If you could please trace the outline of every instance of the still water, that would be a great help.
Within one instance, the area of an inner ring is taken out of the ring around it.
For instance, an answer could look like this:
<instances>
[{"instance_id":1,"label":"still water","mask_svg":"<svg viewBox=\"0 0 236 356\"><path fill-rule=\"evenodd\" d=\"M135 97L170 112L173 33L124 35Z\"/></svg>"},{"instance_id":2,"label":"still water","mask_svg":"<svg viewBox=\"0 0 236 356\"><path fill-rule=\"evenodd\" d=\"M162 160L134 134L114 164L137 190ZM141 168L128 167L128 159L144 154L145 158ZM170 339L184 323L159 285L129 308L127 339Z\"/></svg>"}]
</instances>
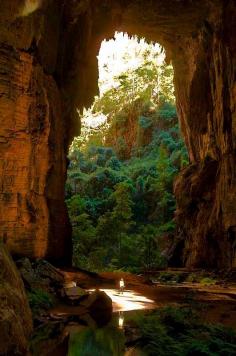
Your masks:
<instances>
[{"instance_id":1,"label":"still water","mask_svg":"<svg viewBox=\"0 0 236 356\"><path fill-rule=\"evenodd\" d=\"M126 333L127 331L127 327L131 328L132 322L139 314L145 312L143 311L114 313L111 323L101 328L90 328L86 327L82 329L77 330L75 329L70 331L68 346L68 356L111 356L142 355L141 351L136 348L132 347L127 347L126 343L127 341L127 337Z\"/></svg>"},{"instance_id":2,"label":"still water","mask_svg":"<svg viewBox=\"0 0 236 356\"><path fill-rule=\"evenodd\" d=\"M35 336L36 343L33 343L32 352L33 356L95 356L137 356L144 354L135 347L132 347L132 342L139 337L137 335L137 330L133 327L135 319L141 314L145 313L156 307L155 303L151 300L139 294L132 291L125 291L122 293L114 289L101 289L109 295L113 303L113 312L111 320L95 320L88 315L82 317L81 322L71 321L62 327L56 326L60 329L56 330L49 329L48 335L42 338L39 334ZM58 310L58 316L63 317L63 310ZM43 342L37 342L37 339L41 340ZM54 341L51 339L56 336Z\"/></svg>"}]
</instances>

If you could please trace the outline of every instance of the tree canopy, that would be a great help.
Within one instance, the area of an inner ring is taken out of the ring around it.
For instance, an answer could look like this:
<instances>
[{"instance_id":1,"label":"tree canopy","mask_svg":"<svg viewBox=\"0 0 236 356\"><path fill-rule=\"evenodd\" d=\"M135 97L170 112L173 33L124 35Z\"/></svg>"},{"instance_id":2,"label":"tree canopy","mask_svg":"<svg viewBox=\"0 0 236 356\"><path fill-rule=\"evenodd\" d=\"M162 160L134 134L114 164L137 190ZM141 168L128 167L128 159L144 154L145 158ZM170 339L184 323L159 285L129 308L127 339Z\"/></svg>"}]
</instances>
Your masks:
<instances>
[{"instance_id":1,"label":"tree canopy","mask_svg":"<svg viewBox=\"0 0 236 356\"><path fill-rule=\"evenodd\" d=\"M121 34L116 34L112 47L115 51L114 41L124 38L124 49L116 55L122 63L120 72L114 69L114 63L118 59L114 55L106 61L103 54L100 66L100 84L101 92L90 109L84 111L81 117L83 125L81 134L72 144L69 156L70 161L66 191L66 199L73 228L74 262L77 266L95 270L109 268L136 271L158 267L166 263L161 253L164 245L166 236L174 231L173 215L175 208L175 201L172 188L174 179L179 170L188 163L187 152L179 131L175 103L173 83L173 67L164 61L163 51L160 46ZM137 58L134 63L130 58Z\"/></svg>"}]
</instances>

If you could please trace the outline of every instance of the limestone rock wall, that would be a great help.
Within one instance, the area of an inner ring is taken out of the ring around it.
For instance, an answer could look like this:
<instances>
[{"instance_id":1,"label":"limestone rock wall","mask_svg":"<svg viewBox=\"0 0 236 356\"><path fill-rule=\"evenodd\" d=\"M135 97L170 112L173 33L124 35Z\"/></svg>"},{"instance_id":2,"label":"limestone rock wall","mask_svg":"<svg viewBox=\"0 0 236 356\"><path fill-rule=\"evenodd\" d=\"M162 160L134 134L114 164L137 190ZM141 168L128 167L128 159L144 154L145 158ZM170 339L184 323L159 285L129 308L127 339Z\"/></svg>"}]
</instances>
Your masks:
<instances>
[{"instance_id":1,"label":"limestone rock wall","mask_svg":"<svg viewBox=\"0 0 236 356\"><path fill-rule=\"evenodd\" d=\"M12 253L16 255L24 255L35 258L46 257L54 260L58 260L62 263L70 260L70 230L64 202L64 186L66 170L65 126L62 117L62 105L61 94L52 73L55 68L55 59L57 55L57 42L53 41L56 37L56 28L52 32L50 48L48 42L42 38L45 30L50 35L50 27L47 21L50 15L50 7L42 19L42 14L35 13L26 17L18 17L22 7L12 9L12 18L8 18L8 31L6 32L6 18L1 18L0 27L0 82L0 117L1 121L0 130L0 235L4 240ZM41 47L46 51L41 55ZM52 21L51 27L55 25L56 21ZM13 11L16 11L15 19Z\"/></svg>"},{"instance_id":2,"label":"limestone rock wall","mask_svg":"<svg viewBox=\"0 0 236 356\"><path fill-rule=\"evenodd\" d=\"M191 165L179 174L175 184L175 192L177 199L177 206L176 218L180 233L185 240L185 263L191 267L219 267L227 268L236 267L236 209L235 130L235 102L236 84L235 80L236 68L236 7L234 1L222 2L220 7L213 6L196 38L186 42L184 47L180 45L175 51L176 80L177 100L181 125L191 158ZM177 70L180 62L185 63L181 71Z\"/></svg>"}]
</instances>

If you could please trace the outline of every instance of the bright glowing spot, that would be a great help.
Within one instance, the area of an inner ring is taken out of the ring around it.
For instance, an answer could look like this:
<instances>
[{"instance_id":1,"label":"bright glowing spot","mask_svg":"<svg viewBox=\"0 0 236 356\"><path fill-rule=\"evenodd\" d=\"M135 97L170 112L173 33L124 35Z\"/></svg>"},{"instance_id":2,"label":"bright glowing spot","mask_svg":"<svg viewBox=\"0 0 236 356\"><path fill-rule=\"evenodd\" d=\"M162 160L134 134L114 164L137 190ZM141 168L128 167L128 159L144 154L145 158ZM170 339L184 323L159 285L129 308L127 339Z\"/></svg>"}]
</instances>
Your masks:
<instances>
[{"instance_id":1,"label":"bright glowing spot","mask_svg":"<svg viewBox=\"0 0 236 356\"><path fill-rule=\"evenodd\" d=\"M101 45L100 51L98 56L99 66L99 88L101 94L112 88L116 88L119 84L119 80L115 79L121 74L131 70L135 70L143 64L144 58L141 54L146 52L148 57L148 51L152 51L155 56L155 59L157 66L162 64L165 58L165 54L162 50L162 48L159 44L155 43L151 46L143 39L139 39L135 36L130 37L127 33L115 32L114 39L108 40L104 40Z\"/></svg>"},{"instance_id":2,"label":"bright glowing spot","mask_svg":"<svg viewBox=\"0 0 236 356\"><path fill-rule=\"evenodd\" d=\"M113 306L113 310L114 312L119 311L128 311L132 310L149 309L155 308L155 304L153 300L146 298L146 297L132 291L128 290L121 293L118 290L114 289L101 289L101 291L104 291L112 300Z\"/></svg>"},{"instance_id":3,"label":"bright glowing spot","mask_svg":"<svg viewBox=\"0 0 236 356\"><path fill-rule=\"evenodd\" d=\"M119 328L121 328L122 329L124 325L124 317L123 312L120 312L118 320L118 324Z\"/></svg>"},{"instance_id":4,"label":"bright glowing spot","mask_svg":"<svg viewBox=\"0 0 236 356\"><path fill-rule=\"evenodd\" d=\"M41 6L42 2L42 0L25 0L25 2L23 8L21 12L21 16L27 16L34 12L35 11Z\"/></svg>"},{"instance_id":5,"label":"bright glowing spot","mask_svg":"<svg viewBox=\"0 0 236 356\"><path fill-rule=\"evenodd\" d=\"M101 125L105 124L107 120L107 116L102 113L92 114L90 109L84 109L82 120L82 123L85 123L86 126L90 128L97 128ZM78 109L77 112L79 113Z\"/></svg>"},{"instance_id":6,"label":"bright glowing spot","mask_svg":"<svg viewBox=\"0 0 236 356\"><path fill-rule=\"evenodd\" d=\"M68 281L70 282L66 282L64 285L64 288L69 289L69 288L73 288L77 286L77 283L74 281Z\"/></svg>"},{"instance_id":7,"label":"bright glowing spot","mask_svg":"<svg viewBox=\"0 0 236 356\"><path fill-rule=\"evenodd\" d=\"M94 98L94 104L88 109L84 109L81 113L78 109L77 111L81 121L81 136L74 139L69 151L72 152L80 147L81 152L85 150L90 141L97 146L105 146L109 145L107 131L108 133L113 121L112 116L115 111L122 116L122 111L119 105L121 93L119 87L126 88L128 101L136 102L137 99L140 99L141 91L145 92L150 90L154 107L150 108L150 112L156 110L156 103L162 83L159 79L162 74L165 57L165 53L163 49L159 44L151 42L151 43L146 42L144 38L139 38L136 36L130 36L126 33L116 32L113 39L105 40L101 43L100 51L98 56L99 72L99 96ZM151 68L155 68L154 78L150 79L138 84L137 78L140 71L147 66ZM118 104L115 108L111 109L111 115L109 115L109 101L113 107L116 99ZM133 83L128 79L128 85L126 82L126 78L130 78L133 73ZM31 0L33 3L42 1L44 0ZM29 0L25 3L31 2Z\"/></svg>"}]
</instances>

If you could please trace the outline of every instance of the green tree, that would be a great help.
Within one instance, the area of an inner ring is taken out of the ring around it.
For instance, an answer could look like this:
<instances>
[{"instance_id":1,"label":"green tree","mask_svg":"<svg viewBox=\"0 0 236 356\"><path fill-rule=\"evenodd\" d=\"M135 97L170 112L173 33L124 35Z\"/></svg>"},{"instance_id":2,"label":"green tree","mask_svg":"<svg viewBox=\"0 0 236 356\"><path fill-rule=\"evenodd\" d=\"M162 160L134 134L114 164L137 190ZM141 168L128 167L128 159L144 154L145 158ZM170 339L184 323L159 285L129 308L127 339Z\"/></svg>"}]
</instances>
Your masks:
<instances>
[{"instance_id":1,"label":"green tree","mask_svg":"<svg viewBox=\"0 0 236 356\"><path fill-rule=\"evenodd\" d=\"M132 214L132 209L133 203L131 197L131 188L126 182L122 182L115 186L115 191L113 194L115 201L115 207L112 213L112 217L113 217L116 224L114 224L117 230L119 247L119 263L122 267L122 238L128 231L132 225L132 220L131 222Z\"/></svg>"},{"instance_id":2,"label":"green tree","mask_svg":"<svg viewBox=\"0 0 236 356\"><path fill-rule=\"evenodd\" d=\"M131 198L131 188L127 182L121 182L114 186L115 190L111 197L114 201L114 207L112 211L106 213L99 218L97 228L97 233L103 243L109 244L113 252L113 256L117 256L119 261L119 266L122 267L122 238L126 235L133 223L131 219L132 217L132 210L133 202Z\"/></svg>"}]
</instances>

